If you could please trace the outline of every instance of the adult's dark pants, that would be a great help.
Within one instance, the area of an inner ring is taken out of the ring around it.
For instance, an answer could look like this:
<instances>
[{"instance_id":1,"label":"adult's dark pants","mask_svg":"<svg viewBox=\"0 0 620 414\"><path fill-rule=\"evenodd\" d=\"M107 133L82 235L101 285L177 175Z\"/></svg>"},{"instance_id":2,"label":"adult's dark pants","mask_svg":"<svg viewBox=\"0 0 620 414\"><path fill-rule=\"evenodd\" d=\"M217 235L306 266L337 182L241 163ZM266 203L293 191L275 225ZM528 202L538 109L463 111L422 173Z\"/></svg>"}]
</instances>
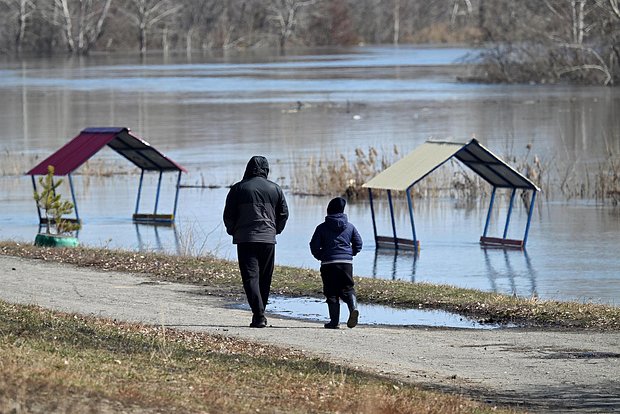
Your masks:
<instances>
[{"instance_id":1,"label":"adult's dark pants","mask_svg":"<svg viewBox=\"0 0 620 414\"><path fill-rule=\"evenodd\" d=\"M355 295L352 264L348 263L333 263L320 266L320 270L323 283L323 290L327 304L339 304L339 297L350 307L354 305Z\"/></svg>"},{"instance_id":2,"label":"adult's dark pants","mask_svg":"<svg viewBox=\"0 0 620 414\"><path fill-rule=\"evenodd\" d=\"M275 244L261 243L237 243L238 261L244 289L250 307L253 313L255 319L263 316L268 300L274 267L275 248Z\"/></svg>"}]
</instances>

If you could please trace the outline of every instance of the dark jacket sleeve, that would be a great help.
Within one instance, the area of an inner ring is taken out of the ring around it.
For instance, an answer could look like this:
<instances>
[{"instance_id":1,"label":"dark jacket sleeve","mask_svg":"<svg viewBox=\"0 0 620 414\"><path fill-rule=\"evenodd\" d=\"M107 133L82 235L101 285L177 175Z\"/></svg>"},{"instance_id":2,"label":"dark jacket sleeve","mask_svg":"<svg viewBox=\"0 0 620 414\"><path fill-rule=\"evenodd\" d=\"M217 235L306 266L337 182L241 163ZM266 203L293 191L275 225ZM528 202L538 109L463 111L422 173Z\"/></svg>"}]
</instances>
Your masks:
<instances>
[{"instance_id":1,"label":"dark jacket sleeve","mask_svg":"<svg viewBox=\"0 0 620 414\"><path fill-rule=\"evenodd\" d=\"M223 219L227 234L232 235L233 236L237 221L237 209L234 194L234 190L232 187L226 198L226 202L223 215Z\"/></svg>"},{"instance_id":2,"label":"dark jacket sleeve","mask_svg":"<svg viewBox=\"0 0 620 414\"><path fill-rule=\"evenodd\" d=\"M362 249L363 244L361 236L355 227L353 225L351 242L352 246L352 252L353 256L357 255Z\"/></svg>"},{"instance_id":3,"label":"dark jacket sleeve","mask_svg":"<svg viewBox=\"0 0 620 414\"><path fill-rule=\"evenodd\" d=\"M310 249L312 254L315 259L320 260L321 260L321 255L322 251L321 242L320 231L319 227L317 227L311 239L310 244Z\"/></svg>"},{"instance_id":4,"label":"dark jacket sleeve","mask_svg":"<svg viewBox=\"0 0 620 414\"><path fill-rule=\"evenodd\" d=\"M279 199L278 203L276 207L275 215L276 225L276 234L280 234L284 229L289 216L287 203L283 193L280 188L278 188L279 194Z\"/></svg>"}]
</instances>

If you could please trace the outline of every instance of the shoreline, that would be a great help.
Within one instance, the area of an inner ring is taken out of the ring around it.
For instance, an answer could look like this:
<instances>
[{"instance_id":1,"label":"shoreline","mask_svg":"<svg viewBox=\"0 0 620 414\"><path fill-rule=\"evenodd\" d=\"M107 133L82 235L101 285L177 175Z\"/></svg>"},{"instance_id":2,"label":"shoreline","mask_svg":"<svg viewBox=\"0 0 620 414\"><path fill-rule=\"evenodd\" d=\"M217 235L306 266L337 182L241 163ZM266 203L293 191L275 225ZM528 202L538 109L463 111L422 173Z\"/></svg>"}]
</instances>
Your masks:
<instances>
[{"instance_id":1,"label":"shoreline","mask_svg":"<svg viewBox=\"0 0 620 414\"><path fill-rule=\"evenodd\" d=\"M532 328L604 331L620 331L620 307L601 304L519 298L512 296L450 286L355 277L358 300L363 303L410 309L441 310L457 314L483 322L501 325L516 325L520 327ZM152 280L187 284L202 287L208 294L228 297L242 295L236 262L205 256L176 256L158 253L150 253L80 247L75 249L42 248L6 241L0 243L0 255L35 259L109 271L117 271L139 274ZM272 294L290 297L308 296L322 298L322 287L319 271L276 265L272 287Z\"/></svg>"}]
</instances>

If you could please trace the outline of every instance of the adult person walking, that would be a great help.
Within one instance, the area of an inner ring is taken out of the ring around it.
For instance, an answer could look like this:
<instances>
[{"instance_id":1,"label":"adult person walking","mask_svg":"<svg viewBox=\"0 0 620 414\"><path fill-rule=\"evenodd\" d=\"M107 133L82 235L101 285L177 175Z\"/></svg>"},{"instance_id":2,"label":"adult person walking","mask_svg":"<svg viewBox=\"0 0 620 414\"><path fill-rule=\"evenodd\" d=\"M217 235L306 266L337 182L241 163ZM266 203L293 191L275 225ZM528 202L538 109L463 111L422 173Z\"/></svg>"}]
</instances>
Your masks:
<instances>
[{"instance_id":1,"label":"adult person walking","mask_svg":"<svg viewBox=\"0 0 620 414\"><path fill-rule=\"evenodd\" d=\"M288 217L288 209L285 197L280 187L275 183L267 179L269 171L269 165L267 159L262 156L253 156L247 164L243 179L232 186L227 196L223 216L227 233L233 237L233 244L237 245L238 262L244 289L253 315L250 327L263 328L267 326L267 321L264 315L269 296L274 266L276 235L281 233L285 227Z\"/></svg>"}]
</instances>

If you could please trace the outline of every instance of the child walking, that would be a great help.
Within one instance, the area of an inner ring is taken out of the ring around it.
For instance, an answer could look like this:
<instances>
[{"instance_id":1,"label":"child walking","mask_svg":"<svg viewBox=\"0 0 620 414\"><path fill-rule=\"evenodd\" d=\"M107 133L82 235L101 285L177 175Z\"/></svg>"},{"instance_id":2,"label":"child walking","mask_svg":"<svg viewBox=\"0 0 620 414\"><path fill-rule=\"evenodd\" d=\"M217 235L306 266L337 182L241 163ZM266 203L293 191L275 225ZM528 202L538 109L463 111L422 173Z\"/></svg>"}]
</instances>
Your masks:
<instances>
[{"instance_id":1,"label":"child walking","mask_svg":"<svg viewBox=\"0 0 620 414\"><path fill-rule=\"evenodd\" d=\"M310 249L313 256L322 263L320 269L323 285L323 290L328 308L330 321L323 326L328 329L339 329L340 309L340 298L347 304L349 310L348 327L352 328L357 325L359 314L354 286L352 259L362 248L362 238L353 224L348 222L347 215L343 213L347 201L341 197L336 197L330 201L327 207L327 215L324 222L317 226L310 242Z\"/></svg>"}]
</instances>

